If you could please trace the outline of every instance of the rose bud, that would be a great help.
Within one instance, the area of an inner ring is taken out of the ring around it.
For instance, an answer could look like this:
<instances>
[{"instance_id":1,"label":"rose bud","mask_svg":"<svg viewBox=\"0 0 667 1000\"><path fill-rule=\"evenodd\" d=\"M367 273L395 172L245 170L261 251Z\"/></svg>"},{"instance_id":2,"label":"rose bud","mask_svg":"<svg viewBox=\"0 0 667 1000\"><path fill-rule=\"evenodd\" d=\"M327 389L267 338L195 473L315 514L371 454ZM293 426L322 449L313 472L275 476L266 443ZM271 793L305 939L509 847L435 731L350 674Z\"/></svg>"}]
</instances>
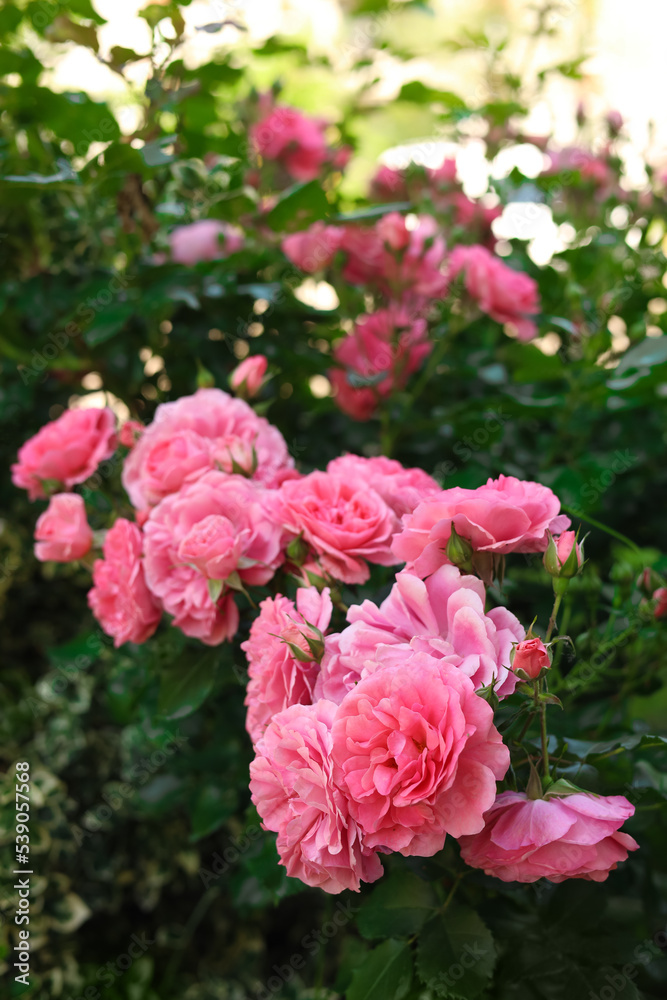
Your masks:
<instances>
[{"instance_id":1,"label":"rose bud","mask_svg":"<svg viewBox=\"0 0 667 1000\"><path fill-rule=\"evenodd\" d=\"M514 672L531 680L535 679L541 674L542 670L551 666L549 655L546 647L540 638L534 637L518 643L515 648L512 663L512 668Z\"/></svg>"},{"instance_id":2,"label":"rose bud","mask_svg":"<svg viewBox=\"0 0 667 1000\"><path fill-rule=\"evenodd\" d=\"M90 550L93 539L92 532L87 521L84 500L80 495L71 493L59 493L52 497L46 510L37 521L35 531L35 554L37 559L41 561L69 562L79 559Z\"/></svg>"},{"instance_id":3,"label":"rose bud","mask_svg":"<svg viewBox=\"0 0 667 1000\"><path fill-rule=\"evenodd\" d=\"M656 589L652 596L657 602L654 612L655 617L658 618L664 617L667 613L667 588L663 587Z\"/></svg>"},{"instance_id":4,"label":"rose bud","mask_svg":"<svg viewBox=\"0 0 667 1000\"><path fill-rule=\"evenodd\" d=\"M569 579L575 576L580 572L584 562L583 543L577 542L577 536L574 531L565 531L555 539L549 532L549 542L543 558L543 563L551 577Z\"/></svg>"},{"instance_id":5,"label":"rose bud","mask_svg":"<svg viewBox=\"0 0 667 1000\"><path fill-rule=\"evenodd\" d=\"M256 396L261 388L267 368L268 362L266 357L262 355L256 355L247 358L238 365L231 374L229 380L230 387L239 395L246 398L252 398Z\"/></svg>"}]
</instances>

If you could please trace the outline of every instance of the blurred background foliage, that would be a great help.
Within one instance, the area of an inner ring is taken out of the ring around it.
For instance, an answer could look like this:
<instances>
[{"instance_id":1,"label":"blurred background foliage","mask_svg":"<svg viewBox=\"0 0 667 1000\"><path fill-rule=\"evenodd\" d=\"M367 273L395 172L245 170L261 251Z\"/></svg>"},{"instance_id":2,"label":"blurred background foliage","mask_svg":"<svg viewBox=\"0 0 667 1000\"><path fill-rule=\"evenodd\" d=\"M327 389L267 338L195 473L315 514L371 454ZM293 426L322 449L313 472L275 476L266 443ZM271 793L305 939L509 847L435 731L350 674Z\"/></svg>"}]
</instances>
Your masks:
<instances>
[{"instance_id":1,"label":"blurred background foliage","mask_svg":"<svg viewBox=\"0 0 667 1000\"><path fill-rule=\"evenodd\" d=\"M104 44L104 4L33 0L0 6L0 353L0 456L6 469L24 440L69 405L110 403L121 418L150 419L157 403L189 393L208 380L223 388L233 367L250 352L267 354L274 376L263 403L304 472L346 451L379 454L380 423L355 423L336 409L326 377L333 342L365 305L363 293L341 281L308 280L280 254L281 235L316 219L377 218L366 192L378 160L416 172L455 150L466 195L503 207L497 251L540 283L539 342L520 344L483 316L456 337L445 315L432 321L433 361L388 405L383 418L393 456L452 485L475 486L500 473L539 479L591 530L586 571L567 592L562 629L577 637L575 652L563 645L560 696L567 710L553 720L553 751L562 755L562 771L592 790L627 795L638 809L628 828L643 847L604 886L510 887L475 873L466 878L466 909L450 914L461 938L453 944L435 917L458 866L454 847L446 863L392 859L380 887L334 901L285 877L249 803L246 774L252 750L243 727L244 659L236 644L206 652L165 626L146 646L113 649L86 609L89 575L80 565L39 565L31 552L36 506L3 478L0 544L2 827L3 870L11 868L14 761L30 760L33 779L33 996L135 1000L348 997L355 1000L447 997L587 1000L611 985L617 998L665 996L665 887L665 625L645 611L635 579L648 566L663 574L667 371L664 180L656 162L638 174L636 146L585 111L569 140L603 153L615 183L603 192L575 168L547 175L533 135L537 111L563 99L573 111L586 83L585 4L522 4L520 27L511 31L500 5L448 21L440 4L359 0L318 8L308 31L270 3L147 4L125 44ZM282 100L330 121L330 143L353 148L349 166L316 183L278 190L276 203L248 183L248 132L257 92L275 86ZM239 223L249 236L234 258L188 268L168 261L168 235L173 226L206 217ZM501 595L524 622L548 616L551 594L538 558L515 563ZM458 983L444 976L464 941L487 941L486 959ZM9 971L14 896L4 882L0 947L9 997L19 993ZM87 499L101 526L112 508L119 471L112 464ZM388 588L390 574L380 569L350 600ZM330 939L316 937L341 905L342 925ZM475 238L449 218L448 241ZM423 925L414 977L408 950ZM135 934L141 955L124 962Z\"/></svg>"}]
</instances>

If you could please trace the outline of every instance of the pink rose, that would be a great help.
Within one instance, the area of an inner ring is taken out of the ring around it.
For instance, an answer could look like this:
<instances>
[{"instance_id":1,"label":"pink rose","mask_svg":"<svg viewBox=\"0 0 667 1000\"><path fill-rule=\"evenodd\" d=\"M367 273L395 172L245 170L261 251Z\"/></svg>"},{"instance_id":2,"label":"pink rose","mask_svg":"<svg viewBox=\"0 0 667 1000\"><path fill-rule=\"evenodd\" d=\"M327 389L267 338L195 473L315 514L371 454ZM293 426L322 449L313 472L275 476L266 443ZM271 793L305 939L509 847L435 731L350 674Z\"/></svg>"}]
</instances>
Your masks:
<instances>
[{"instance_id":1,"label":"pink rose","mask_svg":"<svg viewBox=\"0 0 667 1000\"><path fill-rule=\"evenodd\" d=\"M317 555L324 570L337 580L347 583L363 583L370 577L367 561L391 566L395 560L391 553L391 539L398 526L396 517L378 493L340 476L322 472L314 472L298 480L289 481L283 484L281 491L284 509L283 516L286 527L296 535L301 534Z\"/></svg>"},{"instance_id":2,"label":"pink rose","mask_svg":"<svg viewBox=\"0 0 667 1000\"><path fill-rule=\"evenodd\" d=\"M107 635L114 636L114 645L118 647L126 642L143 643L155 632L161 617L160 607L146 585L141 555L142 547L142 536L138 526L120 517L107 533L103 547L104 559L95 561L93 568L94 587L88 592L88 604Z\"/></svg>"},{"instance_id":3,"label":"pink rose","mask_svg":"<svg viewBox=\"0 0 667 1000\"><path fill-rule=\"evenodd\" d=\"M428 177L434 184L448 186L454 184L457 179L457 167L455 158L445 158L442 164L437 168L428 168L426 172Z\"/></svg>"},{"instance_id":4,"label":"pink rose","mask_svg":"<svg viewBox=\"0 0 667 1000\"><path fill-rule=\"evenodd\" d=\"M35 555L38 560L45 561L67 562L79 559L91 549L93 535L87 521L84 500L80 495L69 493L59 493L50 499L48 508L37 520L35 531Z\"/></svg>"},{"instance_id":5,"label":"pink rose","mask_svg":"<svg viewBox=\"0 0 667 1000\"><path fill-rule=\"evenodd\" d=\"M523 793L507 791L500 794L485 816L485 828L475 835L463 837L460 842L462 858L466 863L506 882L534 882L541 878L558 883L570 878L581 878L599 882L607 879L609 872L639 846L631 836L618 831L623 822L634 814L634 806L623 796L601 796L585 793L531 800Z\"/></svg>"},{"instance_id":6,"label":"pink rose","mask_svg":"<svg viewBox=\"0 0 667 1000\"><path fill-rule=\"evenodd\" d=\"M100 462L108 458L116 448L115 417L111 409L86 408L66 411L58 418L43 427L19 449L17 463L11 466L12 480L15 485L29 491L29 498L33 500L45 497L44 482L51 481L67 489L84 481L94 474Z\"/></svg>"},{"instance_id":7,"label":"pink rose","mask_svg":"<svg viewBox=\"0 0 667 1000\"><path fill-rule=\"evenodd\" d=\"M293 474L293 463L282 435L264 417L259 417L244 400L235 399L218 388L199 389L195 394L158 406L153 420L126 459L122 476L123 484L134 507L140 510L152 506L211 469L222 469L225 473L242 472L268 487L277 487L286 476Z\"/></svg>"},{"instance_id":8,"label":"pink rose","mask_svg":"<svg viewBox=\"0 0 667 1000\"><path fill-rule=\"evenodd\" d=\"M654 613L655 617L658 618L664 617L667 613L667 588L662 587L655 590L652 596L653 600L657 601Z\"/></svg>"},{"instance_id":9,"label":"pink rose","mask_svg":"<svg viewBox=\"0 0 667 1000\"><path fill-rule=\"evenodd\" d=\"M170 235L171 254L174 261L191 267L201 261L210 261L222 259L239 251L244 243L244 233L237 227L228 223L211 219L199 221L178 227Z\"/></svg>"},{"instance_id":10,"label":"pink rose","mask_svg":"<svg viewBox=\"0 0 667 1000\"><path fill-rule=\"evenodd\" d=\"M352 333L336 346L333 358L347 369L347 373L335 370L329 376L336 390L336 401L342 410L357 420L367 420L374 412L380 399L405 386L410 375L419 368L422 362L432 349L425 320L411 318L407 312L392 307L359 318ZM362 385L365 380L370 385Z\"/></svg>"},{"instance_id":11,"label":"pink rose","mask_svg":"<svg viewBox=\"0 0 667 1000\"><path fill-rule=\"evenodd\" d=\"M403 171L394 169L381 164L370 182L370 198L381 202L404 201L408 199L409 195L406 179Z\"/></svg>"},{"instance_id":12,"label":"pink rose","mask_svg":"<svg viewBox=\"0 0 667 1000\"><path fill-rule=\"evenodd\" d=\"M328 587L321 594L313 587L297 589L296 603L279 594L274 598L268 598L260 603L260 612L251 626L249 639L241 645L248 659L250 679L245 702L247 709L246 727L254 744L262 735L267 725L277 713L294 704L311 704L313 700L313 689L319 669L319 657L314 655L331 618L332 606ZM300 658L295 655L293 646L301 652Z\"/></svg>"},{"instance_id":13,"label":"pink rose","mask_svg":"<svg viewBox=\"0 0 667 1000\"><path fill-rule=\"evenodd\" d=\"M146 579L151 590L161 601L165 610L174 617L174 624L187 635L199 638L208 645L216 645L234 635L238 626L238 612L232 595L239 582L249 585L263 585L269 581L283 558L280 518L277 495L240 476L211 471L165 499L152 510L144 528ZM223 580L222 588L211 587L209 581Z\"/></svg>"},{"instance_id":14,"label":"pink rose","mask_svg":"<svg viewBox=\"0 0 667 1000\"><path fill-rule=\"evenodd\" d=\"M362 831L366 846L383 851L397 851L404 855L431 856L443 848L447 832L454 837L480 832L484 824L483 813L492 805L496 794L496 780L503 777L509 765L509 753L493 723L492 707L475 693L472 681L457 669L422 653L409 656L405 663L385 665L359 682L338 707L333 726L334 778L348 797L350 813Z\"/></svg>"},{"instance_id":15,"label":"pink rose","mask_svg":"<svg viewBox=\"0 0 667 1000\"><path fill-rule=\"evenodd\" d=\"M408 653L406 647L427 653L458 669L472 680L475 690L495 682L494 690L501 699L515 691L517 679L509 667L513 644L523 639L525 632L518 620L506 608L500 607L484 613L485 591L483 583L477 577L461 575L456 567L447 565L440 568L425 581L405 571L399 573L389 595L379 607L369 600L351 606L347 614L348 626L340 634L327 637L321 671L315 694L336 701L381 660L385 662L394 655L384 647L397 646L396 655L403 659Z\"/></svg>"},{"instance_id":16,"label":"pink rose","mask_svg":"<svg viewBox=\"0 0 667 1000\"><path fill-rule=\"evenodd\" d=\"M458 535L468 540L475 551L502 554L513 552L537 552L546 550L548 539L547 531L558 533L569 527L569 518L559 514L560 502L550 489L538 483L501 475L497 480L489 479L486 484L476 489L456 487L446 490L420 504L413 513L405 516L402 531L394 540L393 549L398 559L406 561L408 569L422 577L426 577L447 561L445 550L453 522Z\"/></svg>"},{"instance_id":17,"label":"pink rose","mask_svg":"<svg viewBox=\"0 0 667 1000\"><path fill-rule=\"evenodd\" d=\"M339 227L326 225L322 222L316 222L306 230L288 235L283 240L281 246L286 257L296 266L308 273L314 273L330 266L340 246L344 231Z\"/></svg>"},{"instance_id":18,"label":"pink rose","mask_svg":"<svg viewBox=\"0 0 667 1000\"><path fill-rule=\"evenodd\" d=\"M418 468L405 468L397 461L383 456L367 458L351 454L346 454L329 462L327 472L345 477L356 478L378 492L398 518L413 511L420 501L440 492L440 485L425 472Z\"/></svg>"},{"instance_id":19,"label":"pink rose","mask_svg":"<svg viewBox=\"0 0 667 1000\"><path fill-rule=\"evenodd\" d=\"M346 799L334 782L333 773L331 726L337 706L321 700L315 705L293 705L275 716L256 747L257 756L250 766L252 800L262 818L264 828L277 832L277 848L288 875L331 893L338 893L347 888L358 892L361 881L372 882L381 877L384 871L377 855L363 843L359 827L350 815Z\"/></svg>"},{"instance_id":20,"label":"pink rose","mask_svg":"<svg viewBox=\"0 0 667 1000\"><path fill-rule=\"evenodd\" d=\"M536 679L540 674L542 670L551 666L551 661L546 647L540 638L535 637L519 642L516 646L512 663L513 672L520 670L531 679Z\"/></svg>"},{"instance_id":21,"label":"pink rose","mask_svg":"<svg viewBox=\"0 0 667 1000\"><path fill-rule=\"evenodd\" d=\"M250 128L250 138L257 154L265 161L275 161L281 164L293 179L299 181L309 181L318 177L329 155L324 134L325 124L321 121L306 117L293 107L275 107L260 121Z\"/></svg>"},{"instance_id":22,"label":"pink rose","mask_svg":"<svg viewBox=\"0 0 667 1000\"><path fill-rule=\"evenodd\" d=\"M449 259L449 276L454 279L462 270L465 274L465 287L480 309L498 322L512 324L519 340L526 341L533 339L537 334L537 327L529 317L539 312L540 306L538 289L535 281L527 275L512 269L483 246L457 246L452 252Z\"/></svg>"},{"instance_id":23,"label":"pink rose","mask_svg":"<svg viewBox=\"0 0 667 1000\"><path fill-rule=\"evenodd\" d=\"M250 398L256 396L261 389L268 364L267 358L262 355L255 355L245 359L232 372L230 378L230 387L238 393Z\"/></svg>"}]
</instances>

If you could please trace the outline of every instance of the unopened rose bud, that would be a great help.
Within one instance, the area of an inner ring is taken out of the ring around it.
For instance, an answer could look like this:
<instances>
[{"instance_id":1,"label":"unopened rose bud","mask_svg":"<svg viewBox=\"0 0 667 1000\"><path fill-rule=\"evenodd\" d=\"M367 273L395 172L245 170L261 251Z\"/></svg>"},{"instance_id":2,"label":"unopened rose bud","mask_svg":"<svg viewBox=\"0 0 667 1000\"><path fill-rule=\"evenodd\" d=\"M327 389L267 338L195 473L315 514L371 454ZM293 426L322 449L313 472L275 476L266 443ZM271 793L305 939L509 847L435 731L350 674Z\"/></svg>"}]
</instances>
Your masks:
<instances>
[{"instance_id":1,"label":"unopened rose bud","mask_svg":"<svg viewBox=\"0 0 667 1000\"><path fill-rule=\"evenodd\" d=\"M231 374L229 380L230 387L240 396L247 398L254 398L261 389L268 364L267 358L262 355L255 355L247 358L238 365Z\"/></svg>"},{"instance_id":2,"label":"unopened rose bud","mask_svg":"<svg viewBox=\"0 0 667 1000\"><path fill-rule=\"evenodd\" d=\"M555 578L569 579L575 576L580 572L584 562L583 543L578 543L575 531L566 531L556 538L549 534L549 542L543 558L543 563L549 574Z\"/></svg>"},{"instance_id":3,"label":"unopened rose bud","mask_svg":"<svg viewBox=\"0 0 667 1000\"><path fill-rule=\"evenodd\" d=\"M452 521L451 528L451 534L446 546L446 556L450 563L469 572L472 572L472 564L473 548L470 542L465 537L459 536Z\"/></svg>"},{"instance_id":4,"label":"unopened rose bud","mask_svg":"<svg viewBox=\"0 0 667 1000\"><path fill-rule=\"evenodd\" d=\"M623 118L620 112L615 109L611 109L607 115L607 124L610 134L614 137L618 135L623 125Z\"/></svg>"},{"instance_id":5,"label":"unopened rose bud","mask_svg":"<svg viewBox=\"0 0 667 1000\"><path fill-rule=\"evenodd\" d=\"M653 570L649 567L646 567L639 576L636 581L636 585L646 598L652 598L657 589L661 587L662 581L661 577Z\"/></svg>"},{"instance_id":6,"label":"unopened rose bud","mask_svg":"<svg viewBox=\"0 0 667 1000\"><path fill-rule=\"evenodd\" d=\"M130 419L125 422L120 428L118 436L120 444L131 449L136 443L145 428L141 422L136 420Z\"/></svg>"},{"instance_id":7,"label":"unopened rose bud","mask_svg":"<svg viewBox=\"0 0 667 1000\"><path fill-rule=\"evenodd\" d=\"M540 638L535 637L522 641L516 645L512 661L512 670L520 676L524 675L526 679L534 680L541 674L542 670L551 666L549 655L546 647Z\"/></svg>"}]
</instances>

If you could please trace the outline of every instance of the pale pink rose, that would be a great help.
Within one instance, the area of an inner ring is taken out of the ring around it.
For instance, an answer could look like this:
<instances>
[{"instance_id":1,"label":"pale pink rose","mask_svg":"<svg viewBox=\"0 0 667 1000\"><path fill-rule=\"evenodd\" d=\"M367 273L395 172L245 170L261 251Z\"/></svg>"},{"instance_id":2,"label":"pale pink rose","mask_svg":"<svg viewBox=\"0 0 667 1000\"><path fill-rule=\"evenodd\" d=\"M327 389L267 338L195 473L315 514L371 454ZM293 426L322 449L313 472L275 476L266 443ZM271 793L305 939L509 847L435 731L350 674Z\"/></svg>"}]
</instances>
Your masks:
<instances>
[{"instance_id":1,"label":"pale pink rose","mask_svg":"<svg viewBox=\"0 0 667 1000\"><path fill-rule=\"evenodd\" d=\"M296 535L301 534L316 554L323 569L335 579L347 583L364 583L370 576L367 562L390 566L396 561L391 552L391 539L398 526L397 518L378 493L340 476L322 472L315 472L300 479L284 483L281 490L284 509L283 514L285 526Z\"/></svg>"},{"instance_id":2,"label":"pale pink rose","mask_svg":"<svg viewBox=\"0 0 667 1000\"><path fill-rule=\"evenodd\" d=\"M179 490L183 484L194 481L208 470L218 469L228 473L242 472L267 487L276 487L288 476L293 474L293 463L282 435L264 417L259 417L244 400L235 399L218 388L199 389L195 394L158 406L152 424L148 426L126 460L123 468L122 481L134 507L141 510L154 505L166 496Z\"/></svg>"},{"instance_id":3,"label":"pale pink rose","mask_svg":"<svg viewBox=\"0 0 667 1000\"><path fill-rule=\"evenodd\" d=\"M537 334L537 328L530 317L538 313L540 308L539 294L536 282L530 276L514 270L483 246L456 246L449 258L449 277L453 278L464 271L466 290L484 312L500 323L509 323L515 328L518 339L525 341L533 339Z\"/></svg>"},{"instance_id":4,"label":"pale pink rose","mask_svg":"<svg viewBox=\"0 0 667 1000\"><path fill-rule=\"evenodd\" d=\"M494 691L502 699L514 691L518 680L510 668L513 644L523 639L526 632L514 615L501 606L485 613L485 587L477 577L461 575L456 567L447 565L440 568L425 581L404 570L399 573L389 595L379 607L369 600L350 607L347 614L348 626L340 634L327 637L321 671L316 687L316 695L336 701L379 662L393 656L385 647L397 646L396 655L402 659L412 650L425 652L470 677L476 690L495 682Z\"/></svg>"},{"instance_id":5,"label":"pale pink rose","mask_svg":"<svg viewBox=\"0 0 667 1000\"><path fill-rule=\"evenodd\" d=\"M318 177L329 155L324 134L325 122L307 117L293 107L279 106L273 108L263 119L252 126L250 130L250 138L256 153L266 161L275 161L281 164L293 179L300 181L309 181Z\"/></svg>"},{"instance_id":6,"label":"pale pink rose","mask_svg":"<svg viewBox=\"0 0 667 1000\"><path fill-rule=\"evenodd\" d=\"M506 882L534 882L541 878L558 883L571 878L581 878L598 882L605 881L612 870L639 846L631 836L618 831L623 822L634 814L634 806L623 796L604 796L582 793L531 800L524 793L505 791L499 795L491 809L486 813L484 829L475 835L463 837L460 841L462 858L466 863Z\"/></svg>"},{"instance_id":7,"label":"pale pink rose","mask_svg":"<svg viewBox=\"0 0 667 1000\"><path fill-rule=\"evenodd\" d=\"M35 555L38 560L45 561L67 562L79 559L90 550L92 543L92 532L87 521L84 500L80 495L69 493L61 493L51 497L47 510L39 516L35 529Z\"/></svg>"},{"instance_id":8,"label":"pale pink rose","mask_svg":"<svg viewBox=\"0 0 667 1000\"><path fill-rule=\"evenodd\" d=\"M397 558L407 563L407 568L424 578L448 561L445 550L454 523L457 534L468 540L476 552L488 552L500 555L512 552L540 552L546 550L548 539L547 531L558 534L570 525L569 517L559 514L560 502L550 489L538 483L501 475L497 480L489 479L486 484L476 489L454 487L422 502L413 513L403 517L403 531L395 537L393 548Z\"/></svg>"},{"instance_id":9,"label":"pale pink rose","mask_svg":"<svg viewBox=\"0 0 667 1000\"><path fill-rule=\"evenodd\" d=\"M43 427L18 450L18 462L11 466L12 480L15 485L29 491L29 498L33 500L45 497L44 482L50 481L68 489L84 481L94 474L100 462L108 458L116 448L115 417L110 409L84 408L73 410L67 410L59 417Z\"/></svg>"},{"instance_id":10,"label":"pale pink rose","mask_svg":"<svg viewBox=\"0 0 667 1000\"><path fill-rule=\"evenodd\" d=\"M281 246L286 257L296 266L308 273L314 273L330 266L340 246L344 231L339 227L326 225L322 222L316 222L306 230L288 235L283 240Z\"/></svg>"},{"instance_id":11,"label":"pale pink rose","mask_svg":"<svg viewBox=\"0 0 667 1000\"><path fill-rule=\"evenodd\" d=\"M191 267L201 261L211 261L221 259L238 252L244 244L244 234L239 228L229 223L211 219L199 221L178 227L170 235L171 254L174 261Z\"/></svg>"},{"instance_id":12,"label":"pale pink rose","mask_svg":"<svg viewBox=\"0 0 667 1000\"><path fill-rule=\"evenodd\" d=\"M93 587L88 594L88 603L93 613L105 632L114 638L114 645L118 647L126 642L143 643L155 632L161 617L161 610L155 598L146 585L142 557L142 536L138 526L120 517L107 533L103 547L104 559L95 561L93 568Z\"/></svg>"},{"instance_id":13,"label":"pale pink rose","mask_svg":"<svg viewBox=\"0 0 667 1000\"><path fill-rule=\"evenodd\" d=\"M276 494L240 476L211 471L167 497L152 510L144 527L146 579L151 590L161 601L165 610L175 618L173 624L187 634L209 645L216 645L234 635L238 626L238 611L233 599L233 591L237 581L249 585L263 585L269 581L283 558L280 513ZM209 581L223 580L223 585L216 600L212 599Z\"/></svg>"},{"instance_id":14,"label":"pale pink rose","mask_svg":"<svg viewBox=\"0 0 667 1000\"><path fill-rule=\"evenodd\" d=\"M335 399L341 409L357 420L369 419L377 407L379 400L404 387L410 375L414 373L431 351L433 345L428 339L427 325L424 319L414 319L404 310L392 307L358 318L352 333L343 339L334 349L334 360L346 368L346 373L335 369L328 374L336 391ZM370 385L362 385L365 379Z\"/></svg>"},{"instance_id":15,"label":"pale pink rose","mask_svg":"<svg viewBox=\"0 0 667 1000\"><path fill-rule=\"evenodd\" d=\"M591 181L599 189L597 194L602 195L610 190L614 183L614 175L610 166L604 159L581 147L566 147L560 150L549 150L547 154L549 158L549 166L542 172L542 176L549 176L556 173L578 171L583 179Z\"/></svg>"},{"instance_id":16,"label":"pale pink rose","mask_svg":"<svg viewBox=\"0 0 667 1000\"><path fill-rule=\"evenodd\" d=\"M255 397L261 389L268 364L267 358L262 355L254 355L243 360L233 371L230 377L230 385L233 390L244 395L249 398Z\"/></svg>"},{"instance_id":17,"label":"pale pink rose","mask_svg":"<svg viewBox=\"0 0 667 1000\"><path fill-rule=\"evenodd\" d=\"M266 828L278 833L276 847L289 876L334 894L346 889L359 890L360 882L374 882L383 875L383 868L377 855L363 843L359 828L350 815L347 800L333 780L332 740L331 727L337 706L323 700L314 705L293 705L275 716L256 748L257 756L250 766L252 800Z\"/></svg>"},{"instance_id":18,"label":"pale pink rose","mask_svg":"<svg viewBox=\"0 0 667 1000\"><path fill-rule=\"evenodd\" d=\"M145 428L142 422L130 419L126 421L120 428L118 438L120 444L130 449L132 449L143 432Z\"/></svg>"},{"instance_id":19,"label":"pale pink rose","mask_svg":"<svg viewBox=\"0 0 667 1000\"><path fill-rule=\"evenodd\" d=\"M245 702L247 707L246 728L253 742L257 742L274 715L291 705L312 703L314 685L319 669L319 662L313 651L322 641L322 636L328 627L332 611L332 606L329 589L325 588L321 594L313 587L297 589L296 603L279 594L260 603L260 612L251 626L249 639L240 646L247 655L250 676ZM288 643L298 648L302 655L299 659Z\"/></svg>"},{"instance_id":20,"label":"pale pink rose","mask_svg":"<svg viewBox=\"0 0 667 1000\"><path fill-rule=\"evenodd\" d=\"M512 663L513 671L521 670L531 679L536 679L544 668L550 668L551 662L547 649L540 638L536 637L519 642L516 646Z\"/></svg>"},{"instance_id":21,"label":"pale pink rose","mask_svg":"<svg viewBox=\"0 0 667 1000\"><path fill-rule=\"evenodd\" d=\"M376 490L399 518L413 511L420 501L440 492L441 488L437 482L420 468L405 468L397 461L383 456L367 458L351 454L347 454L328 462L327 471L337 475L356 478Z\"/></svg>"},{"instance_id":22,"label":"pale pink rose","mask_svg":"<svg viewBox=\"0 0 667 1000\"><path fill-rule=\"evenodd\" d=\"M463 672L424 653L414 653L408 647L405 662L385 664L359 682L338 707L333 726L334 777L348 797L350 812L362 831L366 846L382 851L397 851L404 855L431 856L443 848L446 834L456 837L479 832L484 826L483 814L492 804L496 795L496 780L503 777L509 765L509 753L493 723L493 711L487 702L475 693L472 681Z\"/></svg>"}]
</instances>

